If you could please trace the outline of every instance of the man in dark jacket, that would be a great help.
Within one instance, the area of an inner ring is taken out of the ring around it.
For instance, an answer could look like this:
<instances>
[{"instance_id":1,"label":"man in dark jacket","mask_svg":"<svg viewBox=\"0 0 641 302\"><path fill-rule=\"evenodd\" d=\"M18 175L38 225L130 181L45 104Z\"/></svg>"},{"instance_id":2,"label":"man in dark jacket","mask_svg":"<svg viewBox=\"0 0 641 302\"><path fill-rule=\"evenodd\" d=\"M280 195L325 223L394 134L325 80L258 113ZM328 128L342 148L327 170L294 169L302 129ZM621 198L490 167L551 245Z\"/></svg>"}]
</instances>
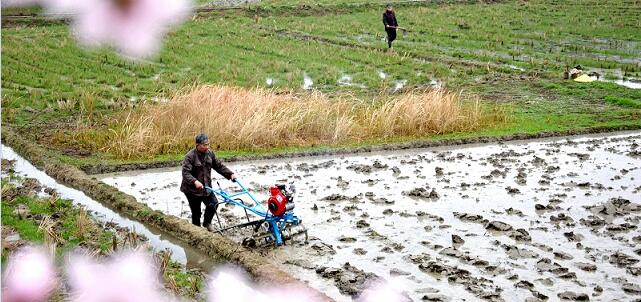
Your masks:
<instances>
[{"instance_id":1,"label":"man in dark jacket","mask_svg":"<svg viewBox=\"0 0 641 302\"><path fill-rule=\"evenodd\" d=\"M186 196L188 200L192 215L192 223L200 227L201 207L201 203L205 204L205 210L203 224L209 231L215 230L211 224L217 208L217 201L215 195L205 189L205 186L211 187L211 168L220 174L231 181L235 181L236 178L233 172L220 162L216 157L214 153L209 150L209 140L206 134L202 133L195 137L196 147L188 152L185 157L182 166L182 181L180 189Z\"/></svg>"},{"instance_id":2,"label":"man in dark jacket","mask_svg":"<svg viewBox=\"0 0 641 302\"><path fill-rule=\"evenodd\" d=\"M385 30L387 34L388 48L392 48L392 43L396 38L396 30L398 26L398 22L397 22L393 8L391 4L386 5L386 10L383 15L383 22L385 26Z\"/></svg>"}]
</instances>

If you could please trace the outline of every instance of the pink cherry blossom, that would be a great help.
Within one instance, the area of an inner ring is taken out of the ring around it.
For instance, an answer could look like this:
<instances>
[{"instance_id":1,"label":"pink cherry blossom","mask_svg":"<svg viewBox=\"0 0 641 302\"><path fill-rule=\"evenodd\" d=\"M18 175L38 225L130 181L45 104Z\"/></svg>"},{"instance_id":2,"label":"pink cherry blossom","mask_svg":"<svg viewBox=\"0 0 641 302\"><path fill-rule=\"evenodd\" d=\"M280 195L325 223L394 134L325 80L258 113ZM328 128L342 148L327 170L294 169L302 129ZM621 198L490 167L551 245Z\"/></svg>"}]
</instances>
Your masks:
<instances>
[{"instance_id":1,"label":"pink cherry blossom","mask_svg":"<svg viewBox=\"0 0 641 302\"><path fill-rule=\"evenodd\" d=\"M231 266L223 266L218 268L210 274L210 280L208 286L208 302L269 302L273 301L296 302L316 302L320 301L315 294L308 289L288 284L270 284L266 286L258 286L253 284L241 269Z\"/></svg>"},{"instance_id":2,"label":"pink cherry blossom","mask_svg":"<svg viewBox=\"0 0 641 302\"><path fill-rule=\"evenodd\" d=\"M57 285L57 276L54 263L50 255L42 249L33 247L27 247L13 253L8 261L3 280L2 301L11 302L37 302L46 301Z\"/></svg>"},{"instance_id":3,"label":"pink cherry blossom","mask_svg":"<svg viewBox=\"0 0 641 302\"><path fill-rule=\"evenodd\" d=\"M93 0L91 6L85 5L81 7L72 24L75 35L83 45L91 46L108 46L116 49L125 55L134 58L145 58L157 53L160 48L162 37L169 31L171 27L182 22L190 13L190 2L186 0L121 0L99 1Z\"/></svg>"},{"instance_id":4,"label":"pink cherry blossom","mask_svg":"<svg viewBox=\"0 0 641 302\"><path fill-rule=\"evenodd\" d=\"M401 279L394 278L387 280L380 280L371 284L359 297L358 302L408 302L412 300L407 295L407 286L403 283Z\"/></svg>"},{"instance_id":5,"label":"pink cherry blossom","mask_svg":"<svg viewBox=\"0 0 641 302\"><path fill-rule=\"evenodd\" d=\"M163 36L175 26L183 22L190 14L192 5L191 0L4 0L2 6L42 6L47 14L54 15L67 15L71 18L72 30L81 44L90 47L111 47L117 50L122 54L133 59L143 59L154 55L159 51Z\"/></svg>"},{"instance_id":6,"label":"pink cherry blossom","mask_svg":"<svg viewBox=\"0 0 641 302\"><path fill-rule=\"evenodd\" d=\"M99 262L85 255L72 255L69 259L67 269L68 282L71 292L70 301L101 302L108 302L117 301L121 302L148 301L152 302L169 301L169 294L163 291L159 278L159 274L150 256L141 252L128 252L113 256L107 262Z\"/></svg>"}]
</instances>

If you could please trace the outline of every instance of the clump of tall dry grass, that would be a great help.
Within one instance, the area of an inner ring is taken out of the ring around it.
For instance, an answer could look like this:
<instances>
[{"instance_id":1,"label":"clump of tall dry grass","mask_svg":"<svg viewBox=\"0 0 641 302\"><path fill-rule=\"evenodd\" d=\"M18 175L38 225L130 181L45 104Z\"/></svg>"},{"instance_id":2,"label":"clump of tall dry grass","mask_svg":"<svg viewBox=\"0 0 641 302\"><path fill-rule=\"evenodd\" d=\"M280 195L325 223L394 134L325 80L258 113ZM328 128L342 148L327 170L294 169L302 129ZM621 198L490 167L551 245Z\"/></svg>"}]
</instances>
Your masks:
<instances>
[{"instance_id":1,"label":"clump of tall dry grass","mask_svg":"<svg viewBox=\"0 0 641 302\"><path fill-rule=\"evenodd\" d=\"M76 225L75 234L77 238L81 240L85 240L94 230L94 224L86 210L82 207L81 207L76 217Z\"/></svg>"},{"instance_id":2,"label":"clump of tall dry grass","mask_svg":"<svg viewBox=\"0 0 641 302\"><path fill-rule=\"evenodd\" d=\"M330 98L318 92L301 95L290 93L278 93L262 89L250 90L242 88L219 86L199 86L179 94L167 103L147 105L131 111L111 127L112 136L105 150L124 158L151 156L171 152L183 152L193 146L193 137L200 132L208 133L213 147L221 149L249 149L291 146L307 146L315 144L336 144L356 142L369 139L383 139L402 136L419 137L435 134L476 129L496 118L496 114L487 117L478 101L462 102L458 94L443 90L413 91L394 98L379 97L369 101L348 97Z\"/></svg>"}]
</instances>

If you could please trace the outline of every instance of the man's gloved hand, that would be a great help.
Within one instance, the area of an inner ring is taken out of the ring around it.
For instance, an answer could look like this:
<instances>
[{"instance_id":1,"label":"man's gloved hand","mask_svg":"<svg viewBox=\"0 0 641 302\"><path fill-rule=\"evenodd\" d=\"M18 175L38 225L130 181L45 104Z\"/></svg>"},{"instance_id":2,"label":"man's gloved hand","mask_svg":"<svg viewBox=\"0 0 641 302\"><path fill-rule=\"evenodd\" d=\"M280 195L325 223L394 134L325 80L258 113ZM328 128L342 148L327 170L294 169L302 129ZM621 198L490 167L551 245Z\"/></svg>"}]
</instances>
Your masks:
<instances>
[{"instance_id":1,"label":"man's gloved hand","mask_svg":"<svg viewBox=\"0 0 641 302\"><path fill-rule=\"evenodd\" d=\"M235 175L236 174L232 174L230 177L230 179L232 182L236 182L236 178L237 179Z\"/></svg>"}]
</instances>

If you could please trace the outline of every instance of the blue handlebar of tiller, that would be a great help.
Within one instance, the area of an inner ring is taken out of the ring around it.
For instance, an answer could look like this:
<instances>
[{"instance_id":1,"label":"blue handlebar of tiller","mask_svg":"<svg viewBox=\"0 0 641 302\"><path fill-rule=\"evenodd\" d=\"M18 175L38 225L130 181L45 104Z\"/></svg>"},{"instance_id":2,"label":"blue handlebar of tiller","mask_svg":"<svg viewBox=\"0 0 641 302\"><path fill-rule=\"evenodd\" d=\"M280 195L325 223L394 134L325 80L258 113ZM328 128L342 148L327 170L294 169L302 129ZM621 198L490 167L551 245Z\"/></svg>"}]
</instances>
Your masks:
<instances>
[{"instance_id":1,"label":"blue handlebar of tiller","mask_svg":"<svg viewBox=\"0 0 641 302\"><path fill-rule=\"evenodd\" d=\"M249 190L247 190L243 184L242 184L238 178L235 178L233 182L234 182L245 192L247 192L250 197L255 203L255 204L259 204L259 203L254 197L252 194L249 194Z\"/></svg>"},{"instance_id":2,"label":"blue handlebar of tiller","mask_svg":"<svg viewBox=\"0 0 641 302\"><path fill-rule=\"evenodd\" d=\"M219 195L225 199L224 202L230 202L228 201L234 202L232 198L233 197L243 194L247 194L251 198L255 205L251 208L258 207L261 213L262 211L266 217L267 213L262 207L260 203L249 191L242 183L238 178L235 178L235 183L241 188L241 192L235 194L229 195L221 189L217 191L210 187L206 186L205 185L205 189L215 194ZM247 206L241 205L245 207ZM255 210L252 211L256 212ZM262 216L264 215L259 215Z\"/></svg>"}]
</instances>

